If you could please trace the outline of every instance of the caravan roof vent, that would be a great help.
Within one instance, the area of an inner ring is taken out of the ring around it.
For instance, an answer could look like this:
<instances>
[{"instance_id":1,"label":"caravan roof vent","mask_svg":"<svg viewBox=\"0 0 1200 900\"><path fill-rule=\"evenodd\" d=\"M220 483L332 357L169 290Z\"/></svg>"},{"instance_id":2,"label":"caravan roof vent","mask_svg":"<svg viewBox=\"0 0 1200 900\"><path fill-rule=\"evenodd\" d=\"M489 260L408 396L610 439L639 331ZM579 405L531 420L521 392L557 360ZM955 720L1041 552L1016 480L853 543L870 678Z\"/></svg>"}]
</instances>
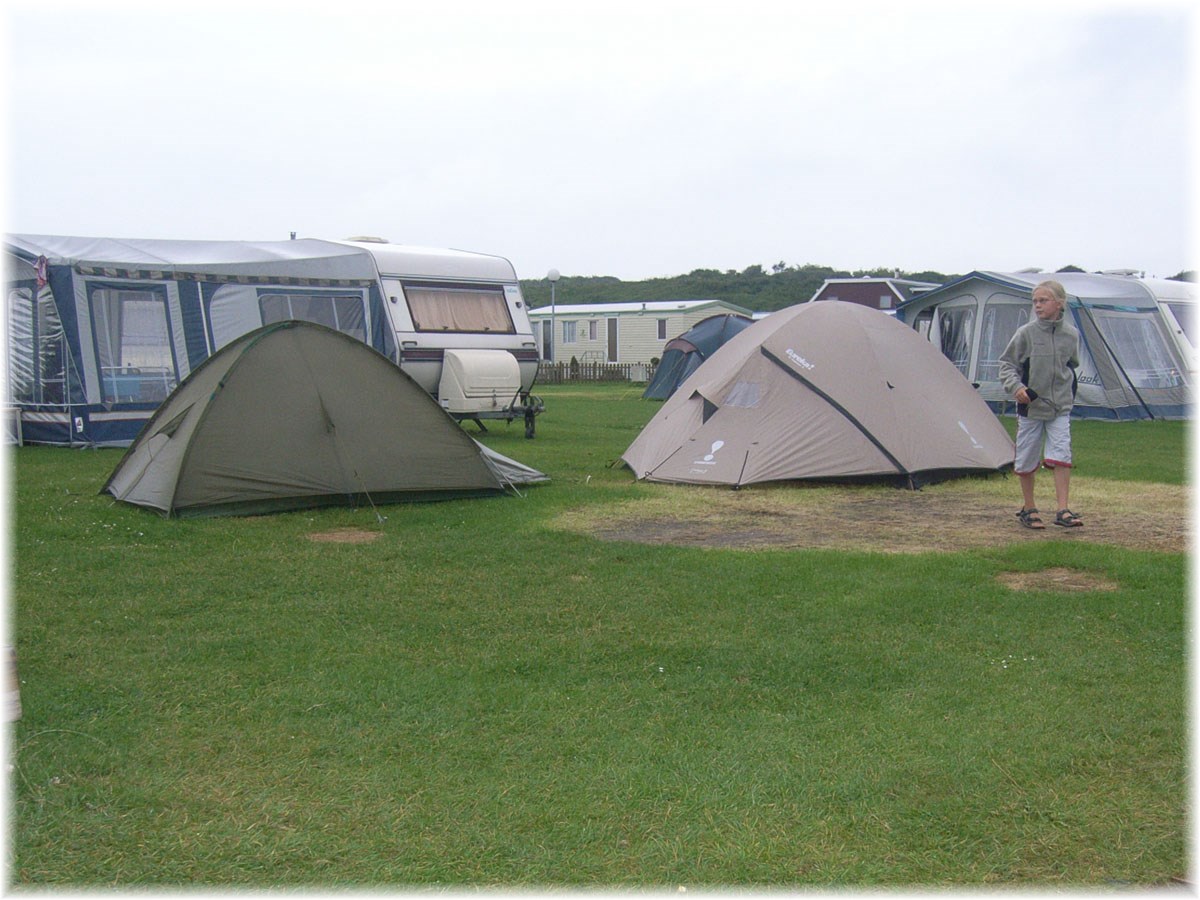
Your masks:
<instances>
[{"instance_id":1,"label":"caravan roof vent","mask_svg":"<svg viewBox=\"0 0 1200 900\"><path fill-rule=\"evenodd\" d=\"M1140 270L1124 268L1117 269L1110 269L1102 270L1101 274L1113 276L1119 276L1138 277L1143 274Z\"/></svg>"},{"instance_id":2,"label":"caravan roof vent","mask_svg":"<svg viewBox=\"0 0 1200 900\"><path fill-rule=\"evenodd\" d=\"M1044 270L1040 267L1028 267L1021 269L1017 270L1017 274L1035 274L1040 273Z\"/></svg>"},{"instance_id":3,"label":"caravan roof vent","mask_svg":"<svg viewBox=\"0 0 1200 900\"><path fill-rule=\"evenodd\" d=\"M377 243L386 244L390 242L385 238L374 236L353 236L346 239L348 241L364 243Z\"/></svg>"}]
</instances>

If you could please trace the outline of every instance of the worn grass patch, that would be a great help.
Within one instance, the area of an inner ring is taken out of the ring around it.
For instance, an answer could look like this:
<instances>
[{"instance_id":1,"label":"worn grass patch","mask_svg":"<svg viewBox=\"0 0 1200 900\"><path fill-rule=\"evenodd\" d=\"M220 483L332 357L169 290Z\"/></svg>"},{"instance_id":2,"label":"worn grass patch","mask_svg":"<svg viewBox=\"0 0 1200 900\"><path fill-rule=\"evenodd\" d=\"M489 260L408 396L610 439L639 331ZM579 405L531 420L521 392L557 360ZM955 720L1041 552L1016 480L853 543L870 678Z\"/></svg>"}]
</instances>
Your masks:
<instances>
[{"instance_id":1,"label":"worn grass patch","mask_svg":"<svg viewBox=\"0 0 1200 900\"><path fill-rule=\"evenodd\" d=\"M1085 518L1084 528L1066 529L1048 524L1044 532L1021 528L1014 513L1020 506L1018 485L1012 477L954 480L913 492L882 486L763 486L739 490L673 485L646 485L643 494L605 507L567 510L554 519L555 527L605 540L749 550L769 548L833 548L895 553L975 549L1036 541L1088 541L1133 549L1184 552L1190 543L1187 486L1077 478L1072 490L1072 506ZM1043 496L1051 490L1048 476L1040 485Z\"/></svg>"},{"instance_id":2,"label":"worn grass patch","mask_svg":"<svg viewBox=\"0 0 1200 900\"><path fill-rule=\"evenodd\" d=\"M996 580L1006 587L1016 591L1064 592L1093 591L1116 591L1120 589L1119 583L1103 576L1066 567L1053 567L1031 572L1004 572L997 575Z\"/></svg>"}]
</instances>

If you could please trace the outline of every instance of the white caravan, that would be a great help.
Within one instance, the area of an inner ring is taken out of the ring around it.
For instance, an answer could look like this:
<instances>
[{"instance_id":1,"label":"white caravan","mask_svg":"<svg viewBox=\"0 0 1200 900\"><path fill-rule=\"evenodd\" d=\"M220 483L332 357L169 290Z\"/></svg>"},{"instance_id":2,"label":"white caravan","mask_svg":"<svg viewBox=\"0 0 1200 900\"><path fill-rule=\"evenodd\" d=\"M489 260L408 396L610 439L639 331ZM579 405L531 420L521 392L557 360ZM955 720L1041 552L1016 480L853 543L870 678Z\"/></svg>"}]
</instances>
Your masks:
<instances>
[{"instance_id":1,"label":"white caravan","mask_svg":"<svg viewBox=\"0 0 1200 900\"><path fill-rule=\"evenodd\" d=\"M173 388L208 357L243 334L272 322L294 319L316 322L357 337L396 363L459 420L523 419L529 438L542 403L530 394L537 374L537 350L515 270L508 260L493 255L395 245L375 238L334 241L307 239L271 242L142 240L9 234L5 242L8 404L24 440L38 443L127 445Z\"/></svg>"}]
</instances>

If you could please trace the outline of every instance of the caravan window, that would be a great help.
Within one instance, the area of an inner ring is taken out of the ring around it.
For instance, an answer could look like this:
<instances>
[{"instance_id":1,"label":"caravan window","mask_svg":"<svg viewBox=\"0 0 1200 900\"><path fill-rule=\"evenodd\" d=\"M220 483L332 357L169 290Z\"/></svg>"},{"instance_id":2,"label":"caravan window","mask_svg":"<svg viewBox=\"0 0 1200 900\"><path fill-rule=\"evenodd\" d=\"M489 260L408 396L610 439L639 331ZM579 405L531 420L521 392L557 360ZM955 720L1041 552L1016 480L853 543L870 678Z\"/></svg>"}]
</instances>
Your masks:
<instances>
[{"instance_id":1,"label":"caravan window","mask_svg":"<svg viewBox=\"0 0 1200 900\"><path fill-rule=\"evenodd\" d=\"M160 286L141 288L91 284L88 289L103 402L161 402L177 382L168 321L165 289Z\"/></svg>"},{"instance_id":2,"label":"caravan window","mask_svg":"<svg viewBox=\"0 0 1200 900\"><path fill-rule=\"evenodd\" d=\"M999 382L1000 357L1017 329L1030 320L1030 305L1027 300L988 300L983 314L978 364L976 370L975 380L979 382Z\"/></svg>"},{"instance_id":3,"label":"caravan window","mask_svg":"<svg viewBox=\"0 0 1200 900\"><path fill-rule=\"evenodd\" d=\"M498 287L417 284L405 283L403 289L415 329L419 332L488 333L514 334L515 330L503 289Z\"/></svg>"},{"instance_id":4,"label":"caravan window","mask_svg":"<svg viewBox=\"0 0 1200 900\"><path fill-rule=\"evenodd\" d=\"M1112 310L1092 309L1089 313L1117 361L1135 388L1164 388L1175 387L1185 383L1181 365L1171 352L1166 337L1148 314Z\"/></svg>"},{"instance_id":5,"label":"caravan window","mask_svg":"<svg viewBox=\"0 0 1200 900\"><path fill-rule=\"evenodd\" d=\"M287 320L300 320L323 325L351 336L363 342L367 340L363 299L360 292L349 294L271 290L259 290L259 299L262 321L264 325Z\"/></svg>"},{"instance_id":6,"label":"caravan window","mask_svg":"<svg viewBox=\"0 0 1200 900\"><path fill-rule=\"evenodd\" d=\"M944 355L951 360L964 376L968 376L973 325L975 310L973 306L943 307L940 311L940 346Z\"/></svg>"},{"instance_id":7,"label":"caravan window","mask_svg":"<svg viewBox=\"0 0 1200 900\"><path fill-rule=\"evenodd\" d=\"M1167 302L1166 306L1174 317L1187 340L1193 347L1200 346L1200 335L1197 331L1197 324L1194 305L1186 302Z\"/></svg>"}]
</instances>

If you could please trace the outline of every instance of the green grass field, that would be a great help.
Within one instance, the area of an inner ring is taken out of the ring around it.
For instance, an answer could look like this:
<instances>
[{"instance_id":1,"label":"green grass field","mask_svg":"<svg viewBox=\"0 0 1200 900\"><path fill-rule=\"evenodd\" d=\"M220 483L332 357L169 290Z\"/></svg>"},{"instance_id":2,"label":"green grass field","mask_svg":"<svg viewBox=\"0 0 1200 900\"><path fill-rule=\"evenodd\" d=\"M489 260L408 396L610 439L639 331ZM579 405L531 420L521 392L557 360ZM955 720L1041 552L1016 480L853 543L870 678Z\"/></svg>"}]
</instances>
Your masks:
<instances>
[{"instance_id":1,"label":"green grass field","mask_svg":"<svg viewBox=\"0 0 1200 900\"><path fill-rule=\"evenodd\" d=\"M402 506L312 511L253 518L169 520L96 494L121 452L27 447L13 450L12 592L24 714L14 731L11 883L16 886L402 887L406 886L647 887L1155 886L1187 877L1186 554L1130 550L1081 540L1001 545L959 553L907 553L681 548L599 539L555 526L562 515L603 517L613 506L672 496L670 487L636 483L615 461L657 408L630 386L549 388L536 440L525 441L520 424L494 426L484 442L554 478L515 497ZM1185 484L1185 427L1180 423L1076 423L1077 480ZM1118 590L1010 591L997 574L1064 566L1118 584ZM312 541L339 528L373 533L366 543Z\"/></svg>"}]
</instances>

